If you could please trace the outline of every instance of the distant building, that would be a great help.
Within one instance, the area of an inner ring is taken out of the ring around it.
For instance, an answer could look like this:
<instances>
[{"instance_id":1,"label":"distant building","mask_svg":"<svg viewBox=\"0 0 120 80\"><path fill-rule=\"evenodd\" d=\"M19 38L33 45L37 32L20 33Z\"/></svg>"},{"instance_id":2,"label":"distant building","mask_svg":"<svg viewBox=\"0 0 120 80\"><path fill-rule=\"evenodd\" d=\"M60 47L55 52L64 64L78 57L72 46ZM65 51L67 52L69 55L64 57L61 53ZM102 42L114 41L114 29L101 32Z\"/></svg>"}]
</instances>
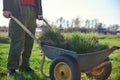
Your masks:
<instances>
[{"instance_id":1,"label":"distant building","mask_svg":"<svg viewBox=\"0 0 120 80\"><path fill-rule=\"evenodd\" d=\"M42 26L39 26L36 28L36 32L40 32L48 30L48 27L45 25L40 25Z\"/></svg>"},{"instance_id":2,"label":"distant building","mask_svg":"<svg viewBox=\"0 0 120 80\"><path fill-rule=\"evenodd\" d=\"M0 26L0 32L8 32L9 28L5 26Z\"/></svg>"}]
</instances>

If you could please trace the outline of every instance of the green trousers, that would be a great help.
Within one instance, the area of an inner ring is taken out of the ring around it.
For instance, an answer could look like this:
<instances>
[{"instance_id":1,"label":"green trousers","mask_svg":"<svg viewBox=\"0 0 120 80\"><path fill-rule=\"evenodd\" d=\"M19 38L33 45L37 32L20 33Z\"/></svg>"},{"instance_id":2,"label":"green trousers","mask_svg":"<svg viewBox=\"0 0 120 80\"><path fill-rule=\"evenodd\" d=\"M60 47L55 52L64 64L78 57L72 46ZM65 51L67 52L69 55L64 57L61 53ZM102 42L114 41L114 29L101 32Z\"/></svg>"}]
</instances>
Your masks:
<instances>
[{"instance_id":1,"label":"green trousers","mask_svg":"<svg viewBox=\"0 0 120 80\"><path fill-rule=\"evenodd\" d=\"M19 25L13 20L11 18L9 25L9 37L11 38L11 42L9 52L8 59L7 68L10 69L26 68L29 66L29 58L30 58L33 45L34 41ZM18 17L19 20L34 34L35 34L36 22L36 12L34 7L25 5L23 7L22 5L21 12L21 17Z\"/></svg>"}]
</instances>

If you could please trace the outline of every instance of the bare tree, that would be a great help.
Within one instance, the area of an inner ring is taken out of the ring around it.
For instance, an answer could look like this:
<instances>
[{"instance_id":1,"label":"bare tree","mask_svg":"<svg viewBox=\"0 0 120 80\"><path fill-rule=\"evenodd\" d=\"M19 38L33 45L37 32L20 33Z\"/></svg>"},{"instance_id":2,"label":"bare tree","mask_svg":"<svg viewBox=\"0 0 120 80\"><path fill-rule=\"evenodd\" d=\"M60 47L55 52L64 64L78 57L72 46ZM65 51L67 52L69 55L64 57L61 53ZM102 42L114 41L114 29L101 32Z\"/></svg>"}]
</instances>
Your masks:
<instances>
[{"instance_id":1,"label":"bare tree","mask_svg":"<svg viewBox=\"0 0 120 80\"><path fill-rule=\"evenodd\" d=\"M98 19L94 19L95 25L95 30L97 28L98 24Z\"/></svg>"},{"instance_id":2,"label":"bare tree","mask_svg":"<svg viewBox=\"0 0 120 80\"><path fill-rule=\"evenodd\" d=\"M80 18L78 17L74 20L75 26L76 27L80 27Z\"/></svg>"},{"instance_id":3,"label":"bare tree","mask_svg":"<svg viewBox=\"0 0 120 80\"><path fill-rule=\"evenodd\" d=\"M66 22L66 26L69 27L70 25L70 23L68 19Z\"/></svg>"},{"instance_id":4,"label":"bare tree","mask_svg":"<svg viewBox=\"0 0 120 80\"><path fill-rule=\"evenodd\" d=\"M74 24L74 19L72 19L71 24L71 28L73 28Z\"/></svg>"},{"instance_id":5,"label":"bare tree","mask_svg":"<svg viewBox=\"0 0 120 80\"><path fill-rule=\"evenodd\" d=\"M111 25L107 28L110 30L115 30L115 31L120 28L120 26L116 24L112 25Z\"/></svg>"},{"instance_id":6,"label":"bare tree","mask_svg":"<svg viewBox=\"0 0 120 80\"><path fill-rule=\"evenodd\" d=\"M64 21L65 23L65 19L62 17L61 17L55 21L59 24L59 28L62 28L63 26Z\"/></svg>"},{"instance_id":7,"label":"bare tree","mask_svg":"<svg viewBox=\"0 0 120 80\"><path fill-rule=\"evenodd\" d=\"M85 28L86 26L89 30L90 28L90 20L87 19L85 22Z\"/></svg>"}]
</instances>

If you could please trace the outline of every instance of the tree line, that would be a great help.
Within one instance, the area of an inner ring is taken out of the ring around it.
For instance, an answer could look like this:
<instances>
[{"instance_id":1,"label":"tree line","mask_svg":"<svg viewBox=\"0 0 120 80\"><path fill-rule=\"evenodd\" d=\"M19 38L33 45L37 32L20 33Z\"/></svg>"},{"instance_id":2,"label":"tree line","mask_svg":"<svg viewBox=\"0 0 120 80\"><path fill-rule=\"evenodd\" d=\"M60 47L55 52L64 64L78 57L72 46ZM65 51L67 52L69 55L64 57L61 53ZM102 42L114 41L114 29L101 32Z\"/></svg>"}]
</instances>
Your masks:
<instances>
[{"instance_id":1,"label":"tree line","mask_svg":"<svg viewBox=\"0 0 120 80\"><path fill-rule=\"evenodd\" d=\"M116 24L111 24L113 25L105 26L107 25L99 21L99 19L94 19L92 20L88 19L84 20L80 17L76 17L76 18L69 20L67 20L63 17L59 17L61 18L55 19L57 20L50 23L52 24L49 24L53 27L62 29L71 28L76 28L74 27L82 28L91 29L95 29L99 27L104 27L109 29L113 29L116 30L120 28L120 25ZM50 22L49 20L46 21Z\"/></svg>"}]
</instances>

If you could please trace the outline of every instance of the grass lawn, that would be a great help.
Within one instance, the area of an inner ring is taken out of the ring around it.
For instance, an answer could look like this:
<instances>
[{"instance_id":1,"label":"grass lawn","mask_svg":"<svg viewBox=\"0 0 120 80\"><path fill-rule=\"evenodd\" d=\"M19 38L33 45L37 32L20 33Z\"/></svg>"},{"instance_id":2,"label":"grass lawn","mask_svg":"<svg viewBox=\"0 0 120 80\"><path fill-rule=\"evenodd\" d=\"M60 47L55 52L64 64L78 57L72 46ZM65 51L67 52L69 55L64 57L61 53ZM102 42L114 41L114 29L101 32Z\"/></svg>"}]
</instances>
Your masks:
<instances>
[{"instance_id":1,"label":"grass lawn","mask_svg":"<svg viewBox=\"0 0 120 80\"><path fill-rule=\"evenodd\" d=\"M51 80L48 78L43 77L41 73L40 74L40 69L41 57L42 59L41 54L41 50L39 48L37 43L35 42L32 52L31 58L30 59L30 63L32 68L35 69L35 72L27 73L20 73L14 77L7 77L6 75L7 71L6 66L7 62L7 58L9 47L9 45L8 40L7 42L3 42L1 43L0 41L0 80ZM111 74L108 80L120 80L120 50L117 50L115 51L109 56L112 62L112 69L113 69ZM100 40L101 43L105 43L109 44L110 47L116 45L116 46L120 46L120 36L114 36L116 37L110 36L104 36L106 37L102 37ZM49 67L51 62L52 61L47 58L45 63L44 70L47 73L49 73ZM82 79L80 80L90 80L92 79L88 79L85 74L82 74Z\"/></svg>"}]
</instances>

